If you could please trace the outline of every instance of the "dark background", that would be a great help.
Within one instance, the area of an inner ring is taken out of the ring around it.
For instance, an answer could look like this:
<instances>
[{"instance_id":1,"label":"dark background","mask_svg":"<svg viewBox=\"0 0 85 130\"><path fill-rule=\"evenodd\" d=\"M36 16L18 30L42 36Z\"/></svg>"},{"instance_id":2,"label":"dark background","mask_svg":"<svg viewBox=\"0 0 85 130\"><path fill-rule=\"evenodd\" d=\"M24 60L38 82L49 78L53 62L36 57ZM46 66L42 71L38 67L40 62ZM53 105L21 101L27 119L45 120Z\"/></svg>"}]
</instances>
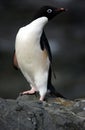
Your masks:
<instances>
[{"instance_id":1,"label":"dark background","mask_svg":"<svg viewBox=\"0 0 85 130\"><path fill-rule=\"evenodd\" d=\"M23 91L28 89L28 84L21 73L20 72L15 70L12 65L15 40L16 34L19 28L29 23L37 10L42 6L45 5L52 5L56 7L63 7L68 9L68 12L65 12L59 15L53 20L48 23L45 28L46 34L48 38L52 50L54 67L56 74L56 79L52 78L52 81L58 91L68 98L72 98L70 99L85 97L85 0L35 0L37 1L31 0L0 0L0 97L7 98L17 98L19 92Z\"/></svg>"}]
</instances>

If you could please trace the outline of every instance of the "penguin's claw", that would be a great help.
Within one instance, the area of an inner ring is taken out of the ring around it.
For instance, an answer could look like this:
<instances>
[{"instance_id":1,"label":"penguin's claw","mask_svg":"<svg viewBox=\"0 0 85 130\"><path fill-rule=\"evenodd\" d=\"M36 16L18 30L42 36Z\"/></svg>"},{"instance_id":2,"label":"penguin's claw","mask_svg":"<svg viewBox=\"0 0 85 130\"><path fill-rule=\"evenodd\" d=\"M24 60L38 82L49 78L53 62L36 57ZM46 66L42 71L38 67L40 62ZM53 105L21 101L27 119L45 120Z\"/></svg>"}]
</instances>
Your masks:
<instances>
[{"instance_id":1,"label":"penguin's claw","mask_svg":"<svg viewBox=\"0 0 85 130\"><path fill-rule=\"evenodd\" d=\"M32 88L31 90L28 90L20 93L20 96L25 95L30 95L35 94L36 90L35 92Z\"/></svg>"},{"instance_id":2,"label":"penguin's claw","mask_svg":"<svg viewBox=\"0 0 85 130\"><path fill-rule=\"evenodd\" d=\"M42 101L46 100L45 99L45 96L41 96L39 100Z\"/></svg>"}]
</instances>

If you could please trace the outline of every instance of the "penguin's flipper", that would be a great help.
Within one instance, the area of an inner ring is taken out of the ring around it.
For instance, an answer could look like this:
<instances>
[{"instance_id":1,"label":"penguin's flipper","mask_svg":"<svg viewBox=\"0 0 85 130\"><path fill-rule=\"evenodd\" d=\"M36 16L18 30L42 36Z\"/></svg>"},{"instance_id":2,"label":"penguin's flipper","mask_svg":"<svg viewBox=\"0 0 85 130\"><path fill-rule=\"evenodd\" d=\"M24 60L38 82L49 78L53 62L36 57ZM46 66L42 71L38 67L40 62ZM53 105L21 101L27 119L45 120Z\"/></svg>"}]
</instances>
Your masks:
<instances>
[{"instance_id":1,"label":"penguin's flipper","mask_svg":"<svg viewBox=\"0 0 85 130\"><path fill-rule=\"evenodd\" d=\"M42 50L46 49L50 62L52 62L52 57L51 50L49 44L49 43L44 32L44 30L41 36L40 43L40 45Z\"/></svg>"},{"instance_id":2,"label":"penguin's flipper","mask_svg":"<svg viewBox=\"0 0 85 130\"><path fill-rule=\"evenodd\" d=\"M42 50L46 50L49 58L52 71L52 72L54 76L54 78L56 78L55 71L54 73L54 68L52 64L52 57L51 50L49 44L49 43L46 36L44 30L41 36L40 43L40 45Z\"/></svg>"},{"instance_id":3,"label":"penguin's flipper","mask_svg":"<svg viewBox=\"0 0 85 130\"><path fill-rule=\"evenodd\" d=\"M13 59L13 65L15 69L19 69L17 60L16 55L14 50Z\"/></svg>"}]
</instances>

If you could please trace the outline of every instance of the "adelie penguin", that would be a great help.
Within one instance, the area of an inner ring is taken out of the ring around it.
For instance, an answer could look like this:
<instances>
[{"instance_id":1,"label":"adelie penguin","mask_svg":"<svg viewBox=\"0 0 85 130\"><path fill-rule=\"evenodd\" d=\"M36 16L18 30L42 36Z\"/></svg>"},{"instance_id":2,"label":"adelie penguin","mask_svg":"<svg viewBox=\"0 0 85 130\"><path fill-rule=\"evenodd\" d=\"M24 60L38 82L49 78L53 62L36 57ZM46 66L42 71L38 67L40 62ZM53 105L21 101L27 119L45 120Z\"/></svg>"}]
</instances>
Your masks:
<instances>
[{"instance_id":1,"label":"adelie penguin","mask_svg":"<svg viewBox=\"0 0 85 130\"><path fill-rule=\"evenodd\" d=\"M50 93L58 97L63 97L62 95L57 92L51 83L52 60L52 57L50 47L48 41L44 32L44 28L45 26L48 22L49 21L57 15L66 10L63 8L57 8L50 6L43 6L36 14L33 21L27 25L19 29L19 30L16 36L15 46L14 61L14 66L20 69L24 76L26 78L30 85L31 89L27 91L22 92L22 95L29 94L34 94L35 92L39 92L40 96L40 100L43 101L48 90L50 91Z\"/></svg>"}]
</instances>

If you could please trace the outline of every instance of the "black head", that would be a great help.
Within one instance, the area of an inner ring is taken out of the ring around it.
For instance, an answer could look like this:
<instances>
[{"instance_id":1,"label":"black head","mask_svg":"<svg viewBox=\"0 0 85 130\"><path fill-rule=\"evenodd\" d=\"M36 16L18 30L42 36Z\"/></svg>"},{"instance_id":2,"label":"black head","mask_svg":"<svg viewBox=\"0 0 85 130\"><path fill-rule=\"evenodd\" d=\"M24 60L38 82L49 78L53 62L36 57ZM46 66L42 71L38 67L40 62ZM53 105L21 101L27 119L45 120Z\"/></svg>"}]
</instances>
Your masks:
<instances>
[{"instance_id":1,"label":"black head","mask_svg":"<svg viewBox=\"0 0 85 130\"><path fill-rule=\"evenodd\" d=\"M50 6L43 6L38 12L35 16L35 18L39 18L40 17L45 16L49 19L47 20L50 20L58 14L62 12L67 11L63 8L57 8Z\"/></svg>"}]
</instances>

